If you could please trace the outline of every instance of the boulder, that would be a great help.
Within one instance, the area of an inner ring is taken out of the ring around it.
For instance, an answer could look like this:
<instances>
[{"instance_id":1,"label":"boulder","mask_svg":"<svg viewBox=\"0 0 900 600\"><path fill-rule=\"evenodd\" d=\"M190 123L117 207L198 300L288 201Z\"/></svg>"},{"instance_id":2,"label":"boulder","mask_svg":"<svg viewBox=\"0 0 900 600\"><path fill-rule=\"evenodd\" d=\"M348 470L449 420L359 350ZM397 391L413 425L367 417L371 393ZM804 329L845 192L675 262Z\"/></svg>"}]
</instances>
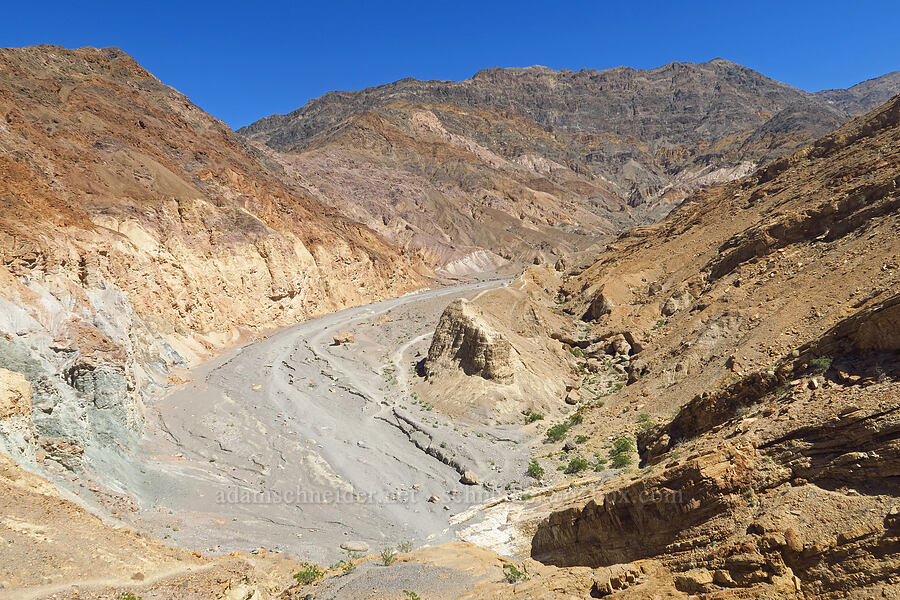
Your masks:
<instances>
[{"instance_id":1,"label":"boulder","mask_svg":"<svg viewBox=\"0 0 900 600\"><path fill-rule=\"evenodd\" d=\"M674 574L674 582L676 589L685 593L694 594L704 591L705 587L713 583L713 574L706 569L701 568L697 568L681 573Z\"/></svg>"},{"instance_id":2,"label":"boulder","mask_svg":"<svg viewBox=\"0 0 900 600\"><path fill-rule=\"evenodd\" d=\"M367 543L360 541L349 541L341 544L340 547L342 549L349 552L353 552L364 553L369 551L370 549Z\"/></svg>"},{"instance_id":3,"label":"boulder","mask_svg":"<svg viewBox=\"0 0 900 600\"><path fill-rule=\"evenodd\" d=\"M459 481L465 485L478 485L478 479L474 472L466 470L462 475Z\"/></svg>"},{"instance_id":4,"label":"boulder","mask_svg":"<svg viewBox=\"0 0 900 600\"><path fill-rule=\"evenodd\" d=\"M663 316L673 316L678 310L683 310L690 307L694 300L693 296L688 291L684 291L679 294L673 295L664 302L661 308L661 312Z\"/></svg>"},{"instance_id":5,"label":"boulder","mask_svg":"<svg viewBox=\"0 0 900 600\"><path fill-rule=\"evenodd\" d=\"M627 370L628 374L628 383L630 384L636 382L641 377L647 373L649 369L649 365L643 359L637 359L631 362Z\"/></svg>"},{"instance_id":6,"label":"boulder","mask_svg":"<svg viewBox=\"0 0 900 600\"><path fill-rule=\"evenodd\" d=\"M661 308L661 314L664 316L672 316L677 312L679 308L677 303L672 298L668 298L664 303Z\"/></svg>"},{"instance_id":7,"label":"boulder","mask_svg":"<svg viewBox=\"0 0 900 600\"><path fill-rule=\"evenodd\" d=\"M355 343L354 335L350 332L345 331L337 334L333 337L333 342L335 346L347 344Z\"/></svg>"},{"instance_id":8,"label":"boulder","mask_svg":"<svg viewBox=\"0 0 900 600\"><path fill-rule=\"evenodd\" d=\"M632 347L623 334L618 334L609 339L607 346L608 353L614 355L622 355L629 356L632 350Z\"/></svg>"},{"instance_id":9,"label":"boulder","mask_svg":"<svg viewBox=\"0 0 900 600\"><path fill-rule=\"evenodd\" d=\"M555 262L554 269L558 272L565 272L568 268L568 263L565 257L561 257Z\"/></svg>"},{"instance_id":10,"label":"boulder","mask_svg":"<svg viewBox=\"0 0 900 600\"><path fill-rule=\"evenodd\" d=\"M586 316L587 320L597 320L611 312L615 305L602 291L595 296L588 309Z\"/></svg>"}]
</instances>

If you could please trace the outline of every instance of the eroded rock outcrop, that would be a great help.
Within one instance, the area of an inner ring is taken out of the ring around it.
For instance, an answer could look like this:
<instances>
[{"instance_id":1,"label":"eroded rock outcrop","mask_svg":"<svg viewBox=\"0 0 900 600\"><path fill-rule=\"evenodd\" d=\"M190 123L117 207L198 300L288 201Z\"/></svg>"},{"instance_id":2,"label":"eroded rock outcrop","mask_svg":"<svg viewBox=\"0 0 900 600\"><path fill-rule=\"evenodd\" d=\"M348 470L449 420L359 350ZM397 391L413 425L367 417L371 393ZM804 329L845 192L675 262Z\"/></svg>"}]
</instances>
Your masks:
<instances>
[{"instance_id":1,"label":"eroded rock outcrop","mask_svg":"<svg viewBox=\"0 0 900 600\"><path fill-rule=\"evenodd\" d=\"M465 299L458 299L449 305L442 314L430 346L426 363L426 375L433 376L448 365L458 367L467 375L476 375L498 383L512 383L515 375L512 345L502 334L493 330L479 313L478 308Z\"/></svg>"},{"instance_id":2,"label":"eroded rock outcrop","mask_svg":"<svg viewBox=\"0 0 900 600\"><path fill-rule=\"evenodd\" d=\"M533 267L507 286L483 292L471 300L456 300L446 308L439 321L423 366L427 381L414 387L420 398L433 404L436 409L456 417L471 419L520 419L522 411L533 410L554 414L563 410L569 379L559 377L571 372L573 355L565 350L562 343L551 337L551 332L563 329L565 322L546 308L559 281L559 274L549 267Z\"/></svg>"}]
</instances>

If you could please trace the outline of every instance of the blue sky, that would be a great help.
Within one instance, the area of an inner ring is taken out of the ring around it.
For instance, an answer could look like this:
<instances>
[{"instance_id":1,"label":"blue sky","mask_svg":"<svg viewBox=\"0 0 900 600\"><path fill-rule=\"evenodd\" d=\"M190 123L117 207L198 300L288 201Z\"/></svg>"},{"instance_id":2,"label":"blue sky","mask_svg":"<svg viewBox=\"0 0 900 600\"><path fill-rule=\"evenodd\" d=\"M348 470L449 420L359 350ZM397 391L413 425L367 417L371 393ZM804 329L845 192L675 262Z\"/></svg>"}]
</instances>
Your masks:
<instances>
[{"instance_id":1,"label":"blue sky","mask_svg":"<svg viewBox=\"0 0 900 600\"><path fill-rule=\"evenodd\" d=\"M66 46L120 46L166 83L187 94L198 105L236 128L269 114L288 112L329 90L363 88L410 76L425 79L465 79L484 67L541 64L555 68L606 68L623 65L649 69L675 60L698 62L721 56L803 89L814 90L846 86L900 68L900 0L740 2L735 0L688 2L678 0L633 2L465 2L354 2L339 0L320 2L186 2L85 2L32 1L6 4L0 24L0 47L50 43Z\"/></svg>"}]
</instances>

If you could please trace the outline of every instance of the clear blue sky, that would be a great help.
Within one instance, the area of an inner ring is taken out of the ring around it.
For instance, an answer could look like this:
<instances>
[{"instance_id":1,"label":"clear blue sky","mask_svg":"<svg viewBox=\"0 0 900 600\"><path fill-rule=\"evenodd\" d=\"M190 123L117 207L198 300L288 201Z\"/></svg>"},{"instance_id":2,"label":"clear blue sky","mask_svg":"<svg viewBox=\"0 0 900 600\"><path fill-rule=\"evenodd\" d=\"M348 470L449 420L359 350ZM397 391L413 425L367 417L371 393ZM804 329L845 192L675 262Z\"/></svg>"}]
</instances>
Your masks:
<instances>
[{"instance_id":1,"label":"clear blue sky","mask_svg":"<svg viewBox=\"0 0 900 600\"><path fill-rule=\"evenodd\" d=\"M269 114L288 112L329 90L363 88L410 76L425 79L465 79L484 67L541 65L557 68L606 68L622 65L649 69L674 60L700 62L719 56L741 63L787 83L808 90L842 87L900 68L900 0L817 1L683 1L499 2L446 1L442 2L352 2L341 0L306 2L159 1L155 3L35 0L5 4L0 22L0 47L50 43L66 46L120 46L161 79L188 95L198 105L236 128Z\"/></svg>"}]
</instances>

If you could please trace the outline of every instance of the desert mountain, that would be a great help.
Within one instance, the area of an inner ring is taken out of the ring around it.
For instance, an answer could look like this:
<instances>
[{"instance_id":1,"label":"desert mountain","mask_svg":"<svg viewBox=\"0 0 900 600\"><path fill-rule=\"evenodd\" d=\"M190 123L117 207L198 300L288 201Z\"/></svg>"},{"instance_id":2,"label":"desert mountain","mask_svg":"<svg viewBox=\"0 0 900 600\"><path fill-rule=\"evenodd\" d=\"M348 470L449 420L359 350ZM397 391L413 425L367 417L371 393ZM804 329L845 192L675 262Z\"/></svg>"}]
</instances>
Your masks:
<instances>
[{"instance_id":1,"label":"desert mountain","mask_svg":"<svg viewBox=\"0 0 900 600\"><path fill-rule=\"evenodd\" d=\"M403 293L424 284L414 262L375 232L336 213L298 189L287 187L260 163L265 160L223 124L159 81L119 49L40 47L0 50L0 364L25 375L35 390L38 442L20 444L18 450L33 455L37 446L78 460L85 444L103 431L124 427L139 429L142 396L167 377L172 366L185 366L241 339L318 314ZM27 426L19 432L30 440Z\"/></svg>"},{"instance_id":2,"label":"desert mountain","mask_svg":"<svg viewBox=\"0 0 900 600\"><path fill-rule=\"evenodd\" d=\"M594 261L554 277L548 268L536 269L515 287L530 295L536 309L528 311L521 297L485 294L469 303L464 314L452 306L444 313L428 358L441 393L420 386L420 396L434 402L448 390L478 406L504 400L515 385L527 418L539 397L547 416L572 404L570 415L530 425L548 433L544 446L534 450L547 489L515 511L521 551L545 565L595 569L594 582L568 592L610 598L671 597L873 598L897 596L900 559L900 295L900 95L891 102L742 180L704 190L685 201L661 223L623 233ZM550 400L525 371L501 380L486 374L504 373L513 356L540 372L540 362L559 371L560 356L570 356L570 392ZM548 293L556 293L555 314L522 330L520 314L544 315ZM458 323L475 330L451 347L445 333L459 330ZM488 364L476 372L465 372L474 355ZM563 329L557 323L564 314L571 320Z\"/></svg>"},{"instance_id":3,"label":"desert mountain","mask_svg":"<svg viewBox=\"0 0 900 600\"><path fill-rule=\"evenodd\" d=\"M839 109L854 115L860 115L876 108L889 100L900 88L900 70L867 80L845 89L825 90L812 94L816 97Z\"/></svg>"},{"instance_id":4,"label":"desert mountain","mask_svg":"<svg viewBox=\"0 0 900 600\"><path fill-rule=\"evenodd\" d=\"M541 68L488 70L465 82L401 82L361 92L328 94L294 114L265 120L236 135L116 49L43 47L0 51L0 562L0 598L419 598L836 598L900 598L900 96L850 122L897 83L896 73L846 90L804 93L723 60L642 71L556 72ZM504 257L541 260L517 278L396 297L424 285L422 258L452 273L494 266ZM275 498L268 492L311 488L372 494L365 503ZM265 335L272 328L388 296L397 298ZM180 369L250 338L265 338L192 370ZM400 536L408 522L424 523L419 550ZM247 493L247 501L215 499L225 489ZM340 562L313 553L325 542Z\"/></svg>"},{"instance_id":5,"label":"desert mountain","mask_svg":"<svg viewBox=\"0 0 900 600\"><path fill-rule=\"evenodd\" d=\"M542 67L484 70L464 82L406 80L354 92L332 92L287 115L274 115L239 130L284 166L287 175L374 229L454 271L492 263L494 255L551 261L554 253L587 249L602 235L657 220L688 193L708 184L734 179L835 129L855 112L900 89L895 74L843 90L810 95L734 63L719 58L703 64L677 63L646 71L622 67L608 70L556 71Z\"/></svg>"}]
</instances>

